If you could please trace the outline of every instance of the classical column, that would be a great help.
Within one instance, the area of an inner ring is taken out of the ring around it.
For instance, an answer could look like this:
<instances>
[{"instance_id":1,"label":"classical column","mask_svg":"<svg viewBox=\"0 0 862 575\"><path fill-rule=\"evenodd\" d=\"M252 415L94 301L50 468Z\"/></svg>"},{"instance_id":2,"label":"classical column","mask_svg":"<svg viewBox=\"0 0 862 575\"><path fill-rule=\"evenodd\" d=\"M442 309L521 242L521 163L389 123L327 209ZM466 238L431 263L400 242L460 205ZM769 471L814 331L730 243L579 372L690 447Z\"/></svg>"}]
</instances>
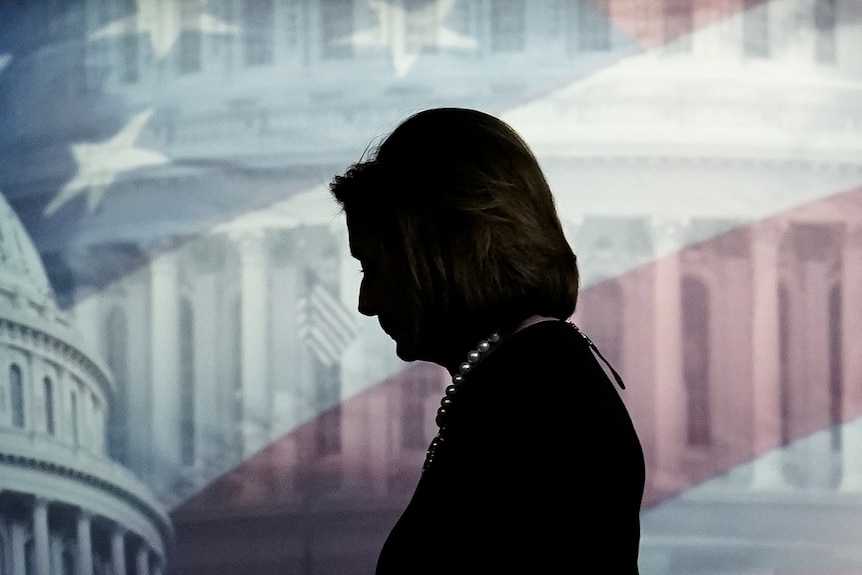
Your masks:
<instances>
[{"instance_id":1,"label":"classical column","mask_svg":"<svg viewBox=\"0 0 862 575\"><path fill-rule=\"evenodd\" d=\"M125 550L124 531L121 527L117 526L111 534L111 561L113 569L113 575L126 575L126 561Z\"/></svg>"},{"instance_id":2,"label":"classical column","mask_svg":"<svg viewBox=\"0 0 862 575\"><path fill-rule=\"evenodd\" d=\"M277 286L278 297L272 299L269 317L274 324L280 328L272 331L271 349L278 350L271 358L269 363L272 373L279 373L272 381L274 398L273 405L273 424L276 429L292 429L297 423L300 413L307 412L307 402L311 400L302 390L310 379L308 362L303 360L301 339L298 333L299 321L299 299L301 276L298 266L293 262L270 267L270 281L272 286Z\"/></svg>"},{"instance_id":3,"label":"classical column","mask_svg":"<svg viewBox=\"0 0 862 575\"><path fill-rule=\"evenodd\" d=\"M83 510L79 512L77 519L77 554L76 558L77 574L90 575L93 571L92 541L91 536L91 516L87 512Z\"/></svg>"},{"instance_id":4,"label":"classical column","mask_svg":"<svg viewBox=\"0 0 862 575\"><path fill-rule=\"evenodd\" d=\"M385 495L388 489L388 478L391 471L391 454L396 453L401 449L400 445L392 445L392 439L393 435L387 424L393 421L401 421L398 417L393 418L387 414L392 408L387 405L387 395L379 393L369 396L369 417L367 421L366 433L368 433L369 449L369 465L371 473L373 494L381 496ZM359 436L363 431L358 429L354 433Z\"/></svg>"},{"instance_id":5,"label":"classical column","mask_svg":"<svg viewBox=\"0 0 862 575\"><path fill-rule=\"evenodd\" d=\"M683 449L686 444L686 394L682 374L682 356L680 268L678 251L681 247L682 222L669 219L655 219L652 223L655 253L653 293L654 339L654 357L655 421L656 467L655 485L662 491L675 491L684 485L682 466Z\"/></svg>"},{"instance_id":6,"label":"classical column","mask_svg":"<svg viewBox=\"0 0 862 575\"><path fill-rule=\"evenodd\" d=\"M149 566L149 550L145 542L141 542L140 546L137 551L136 560L137 571L136 575L149 575L150 571Z\"/></svg>"},{"instance_id":7,"label":"classical column","mask_svg":"<svg viewBox=\"0 0 862 575\"><path fill-rule=\"evenodd\" d=\"M858 19L858 4L850 0L833 2L836 10L835 19L836 25L834 29L836 37L836 56L838 60L838 67L856 77L862 76L862 59L858 58L858 47L862 41L862 19Z\"/></svg>"},{"instance_id":8,"label":"classical column","mask_svg":"<svg viewBox=\"0 0 862 575\"><path fill-rule=\"evenodd\" d=\"M10 527L12 543L12 571L13 575L26 575L26 546L29 535L26 526L19 523L12 523Z\"/></svg>"},{"instance_id":9,"label":"classical column","mask_svg":"<svg viewBox=\"0 0 862 575\"><path fill-rule=\"evenodd\" d=\"M62 536L58 534L50 536L50 573L55 574L62 574L62 563L64 547L64 540Z\"/></svg>"},{"instance_id":10,"label":"classical column","mask_svg":"<svg viewBox=\"0 0 862 575\"><path fill-rule=\"evenodd\" d=\"M843 251L842 268L842 358L843 411L842 464L842 474L841 491L862 492L862 417L862 337L862 226L857 225L848 230Z\"/></svg>"},{"instance_id":11,"label":"classical column","mask_svg":"<svg viewBox=\"0 0 862 575\"><path fill-rule=\"evenodd\" d=\"M154 424L156 414L153 403L153 390L151 349L152 333L151 317L152 311L149 306L136 304L133 302L146 302L150 297L150 273L142 273L150 270L143 270L132 275L126 286L128 302L132 303L124 308L127 314L126 382L127 430L127 444L129 467L139 474L147 476L147 470L151 470L157 453L153 446L153 437L151 433L135 433L134 430L149 430Z\"/></svg>"},{"instance_id":12,"label":"classical column","mask_svg":"<svg viewBox=\"0 0 862 575\"><path fill-rule=\"evenodd\" d=\"M242 334L241 347L242 369L242 427L243 449L245 453L259 449L268 439L268 430L270 419L270 395L268 391L267 336L268 292L267 271L264 240L262 233L245 233L237 238L241 265L241 324Z\"/></svg>"},{"instance_id":13,"label":"classical column","mask_svg":"<svg viewBox=\"0 0 862 575\"><path fill-rule=\"evenodd\" d=\"M152 397L152 451L158 455L154 462L153 474L165 482L170 482L180 466L179 453L180 438L179 415L179 323L176 262L173 254L161 254L151 262L152 314L151 325Z\"/></svg>"},{"instance_id":14,"label":"classical column","mask_svg":"<svg viewBox=\"0 0 862 575\"><path fill-rule=\"evenodd\" d=\"M200 462L219 461L225 457L224 448L213 434L203 435L200 430L206 429L223 430L228 420L219 406L231 398L222 395L217 384L219 380L220 349L219 344L225 337L224 330L219 328L221 318L218 312L221 288L219 276L222 244L220 236L201 239L194 250L198 274L195 279L192 305L194 310L193 329L194 385L195 458Z\"/></svg>"},{"instance_id":15,"label":"classical column","mask_svg":"<svg viewBox=\"0 0 862 575\"><path fill-rule=\"evenodd\" d=\"M827 256L817 253L820 257L803 260L804 293L802 298L805 319L804 346L805 378L796 398L804 398L805 404L804 417L796 416L805 431L826 428L827 433L812 433L803 439L797 457L798 462L804 469L804 487L811 489L832 489L835 457L832 452L829 428L833 422L831 410L832 392L830 388L830 334L828 301L831 286L830 267Z\"/></svg>"},{"instance_id":16,"label":"classical column","mask_svg":"<svg viewBox=\"0 0 862 575\"><path fill-rule=\"evenodd\" d=\"M781 390L780 373L778 287L778 262L779 246L785 227L777 221L764 221L753 228L751 238L752 292L752 392L754 469L751 486L757 489L774 489L783 486L782 459L779 449L781 440Z\"/></svg>"},{"instance_id":17,"label":"classical column","mask_svg":"<svg viewBox=\"0 0 862 575\"><path fill-rule=\"evenodd\" d=\"M50 575L50 549L48 519L48 502L44 499L40 498L36 498L33 507L33 526L35 575Z\"/></svg>"}]
</instances>

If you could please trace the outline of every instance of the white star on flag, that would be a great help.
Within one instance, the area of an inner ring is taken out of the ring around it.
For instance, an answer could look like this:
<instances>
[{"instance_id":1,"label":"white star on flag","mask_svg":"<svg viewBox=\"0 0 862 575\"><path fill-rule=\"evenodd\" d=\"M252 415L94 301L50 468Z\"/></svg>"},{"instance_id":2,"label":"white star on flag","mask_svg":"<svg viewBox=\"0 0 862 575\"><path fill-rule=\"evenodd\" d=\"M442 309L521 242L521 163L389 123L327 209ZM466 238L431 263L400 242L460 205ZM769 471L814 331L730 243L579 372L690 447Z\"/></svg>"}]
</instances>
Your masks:
<instances>
[{"instance_id":1,"label":"white star on flag","mask_svg":"<svg viewBox=\"0 0 862 575\"><path fill-rule=\"evenodd\" d=\"M233 34L237 32L237 27L226 23L207 13L203 6L204 2L199 3L198 13L191 18L184 18L180 0L162 0L158 1L136 0L137 8L136 13L119 19L111 23L91 34L91 39L120 36L142 32L147 33L156 56L161 59L169 52L184 30L198 30L205 33L220 34Z\"/></svg>"},{"instance_id":2,"label":"white star on flag","mask_svg":"<svg viewBox=\"0 0 862 575\"><path fill-rule=\"evenodd\" d=\"M389 46L393 67L398 77L402 77L411 69L423 48L428 47L464 49L474 49L478 46L475 39L460 34L443 26L443 22L453 7L456 0L435 0L418 9L406 10L403 6L383 0L369 0L369 5L377 15L380 25L376 28L360 31L344 41L359 46Z\"/></svg>"},{"instance_id":3,"label":"white star on flag","mask_svg":"<svg viewBox=\"0 0 862 575\"><path fill-rule=\"evenodd\" d=\"M2 71L11 59L11 55L7 54L3 54L1 55L0 56L0 71Z\"/></svg>"},{"instance_id":4,"label":"white star on flag","mask_svg":"<svg viewBox=\"0 0 862 575\"><path fill-rule=\"evenodd\" d=\"M95 144L84 143L72 145L72 150L79 169L76 176L62 188L60 192L46 207L45 214L49 216L62 206L80 194L86 194L88 211L92 212L101 201L108 187L119 173L141 167L167 164L171 161L164 155L158 152L137 147L134 144L142 129L153 113L153 109L147 109L133 117L122 130L108 141Z\"/></svg>"}]
</instances>

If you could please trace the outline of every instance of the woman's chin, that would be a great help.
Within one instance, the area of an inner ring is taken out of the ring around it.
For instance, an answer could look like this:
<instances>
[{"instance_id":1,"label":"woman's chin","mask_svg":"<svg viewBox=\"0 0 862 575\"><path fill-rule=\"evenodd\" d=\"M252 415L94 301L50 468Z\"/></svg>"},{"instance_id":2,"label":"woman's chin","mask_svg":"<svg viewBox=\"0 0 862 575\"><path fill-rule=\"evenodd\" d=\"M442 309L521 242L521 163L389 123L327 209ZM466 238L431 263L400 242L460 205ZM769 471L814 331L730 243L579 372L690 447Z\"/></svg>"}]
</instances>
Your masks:
<instances>
[{"instance_id":1,"label":"woman's chin","mask_svg":"<svg viewBox=\"0 0 862 575\"><path fill-rule=\"evenodd\" d=\"M419 355L415 347L402 341L396 340L396 355L401 359L408 362L414 361L420 359Z\"/></svg>"},{"instance_id":2,"label":"woman's chin","mask_svg":"<svg viewBox=\"0 0 862 575\"><path fill-rule=\"evenodd\" d=\"M437 364L448 369L448 365L444 359L443 354L435 353L431 350L414 345L408 345L402 342L396 342L396 355L405 362L422 361Z\"/></svg>"},{"instance_id":3,"label":"woman's chin","mask_svg":"<svg viewBox=\"0 0 862 575\"><path fill-rule=\"evenodd\" d=\"M435 354L430 352L427 346L419 345L415 340L411 340L404 338L393 338L396 343L396 355L401 359L408 362L417 361L428 361L438 363L439 358L436 358Z\"/></svg>"}]
</instances>

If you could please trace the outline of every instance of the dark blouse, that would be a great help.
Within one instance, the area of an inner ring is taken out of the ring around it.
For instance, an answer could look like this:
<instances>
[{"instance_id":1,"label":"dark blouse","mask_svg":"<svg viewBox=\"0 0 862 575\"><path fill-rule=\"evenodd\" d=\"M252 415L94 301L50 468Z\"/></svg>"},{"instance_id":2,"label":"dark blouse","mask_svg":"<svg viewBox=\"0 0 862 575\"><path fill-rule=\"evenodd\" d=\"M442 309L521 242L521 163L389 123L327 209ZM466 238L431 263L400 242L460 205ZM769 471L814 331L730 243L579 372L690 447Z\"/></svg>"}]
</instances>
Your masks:
<instances>
[{"instance_id":1,"label":"dark blouse","mask_svg":"<svg viewBox=\"0 0 862 575\"><path fill-rule=\"evenodd\" d=\"M466 378L447 417L445 441L437 448L433 464L423 473L409 505L389 535L378 559L377 575L481 573L577 573L636 574L640 530L639 515L644 483L644 456L631 421L615 387L596 360L583 337L569 324L557 320L533 324L498 344Z\"/></svg>"}]
</instances>

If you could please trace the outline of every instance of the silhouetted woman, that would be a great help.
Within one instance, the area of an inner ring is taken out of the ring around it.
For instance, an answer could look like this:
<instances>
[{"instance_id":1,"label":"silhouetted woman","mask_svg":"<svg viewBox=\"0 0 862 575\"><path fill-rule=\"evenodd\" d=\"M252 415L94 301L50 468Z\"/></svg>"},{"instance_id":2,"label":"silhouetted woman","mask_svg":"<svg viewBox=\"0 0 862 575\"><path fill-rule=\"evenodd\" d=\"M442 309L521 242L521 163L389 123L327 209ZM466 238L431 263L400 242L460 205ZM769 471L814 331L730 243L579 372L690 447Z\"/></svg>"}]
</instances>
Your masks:
<instances>
[{"instance_id":1,"label":"silhouetted woman","mask_svg":"<svg viewBox=\"0 0 862 575\"><path fill-rule=\"evenodd\" d=\"M330 189L346 215L351 251L364 269L359 298L359 312L378 317L382 329L394 339L401 359L433 361L453 375L437 414L438 434L431 442L414 496L387 539L378 560L377 574L528 573L637 574L640 505L645 482L642 448L620 396L593 353L594 346L569 320L575 309L578 290L577 260L563 234L550 189L531 150L509 126L493 116L474 110L446 108L421 111L403 122L369 156L335 178Z\"/></svg>"}]
</instances>

